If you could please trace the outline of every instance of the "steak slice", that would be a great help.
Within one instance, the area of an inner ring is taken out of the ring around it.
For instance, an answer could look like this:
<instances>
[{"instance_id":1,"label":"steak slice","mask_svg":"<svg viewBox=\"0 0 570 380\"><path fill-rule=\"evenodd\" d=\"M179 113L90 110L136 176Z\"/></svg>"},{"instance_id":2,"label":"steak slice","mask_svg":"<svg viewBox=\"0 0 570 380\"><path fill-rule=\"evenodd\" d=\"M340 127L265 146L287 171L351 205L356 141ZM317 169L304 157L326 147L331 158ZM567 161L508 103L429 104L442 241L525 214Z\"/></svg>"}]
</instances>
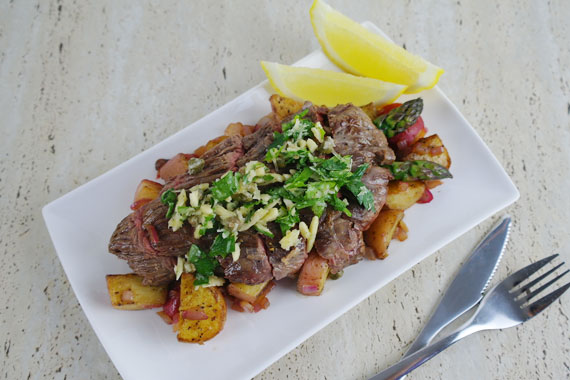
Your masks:
<instances>
[{"instance_id":1,"label":"steak slice","mask_svg":"<svg viewBox=\"0 0 570 380\"><path fill-rule=\"evenodd\" d=\"M168 219L166 218L167 208L158 198L143 206L122 220L115 230L110 240L109 247L110 252L120 257L125 254L130 255L134 253L155 256L181 256L185 254L191 245L197 241L193 236L193 231L190 225L184 224L182 228L174 232L168 228Z\"/></svg>"},{"instance_id":2,"label":"steak slice","mask_svg":"<svg viewBox=\"0 0 570 380\"><path fill-rule=\"evenodd\" d=\"M240 249L240 256L238 260L234 262L231 255L223 259L219 258L219 261L224 271L224 277L231 282L242 283L252 285L262 283L273 278L272 269L267 256L265 247L260 237L254 232L247 231L239 235Z\"/></svg>"},{"instance_id":3,"label":"steak slice","mask_svg":"<svg viewBox=\"0 0 570 380\"><path fill-rule=\"evenodd\" d=\"M143 277L143 284L156 286L159 285L165 285L175 280L175 275L174 268L178 260L174 257L158 256L153 256L136 254L130 256L127 261L131 269L137 274Z\"/></svg>"},{"instance_id":4,"label":"steak slice","mask_svg":"<svg viewBox=\"0 0 570 380\"><path fill-rule=\"evenodd\" d=\"M316 106L309 102L305 102L303 109L308 108L307 116L315 123L320 122L323 127L327 124L327 114L329 113L329 109L324 106Z\"/></svg>"},{"instance_id":5,"label":"steak slice","mask_svg":"<svg viewBox=\"0 0 570 380\"><path fill-rule=\"evenodd\" d=\"M315 247L319 255L327 260L332 274L336 273L348 266L356 263L362 259L364 252L364 244L362 232L354 226L354 222L349 219L342 217L343 214L339 211L327 210L327 213L320 225L315 243Z\"/></svg>"},{"instance_id":6,"label":"steak slice","mask_svg":"<svg viewBox=\"0 0 570 380\"><path fill-rule=\"evenodd\" d=\"M387 169L376 166L370 166L362 177L362 182L373 194L375 210L367 210L355 202L350 202L348 208L352 215L350 218L354 223L355 227L362 231L367 230L375 219L386 202L388 181L393 178L391 172Z\"/></svg>"},{"instance_id":7,"label":"steak slice","mask_svg":"<svg viewBox=\"0 0 570 380\"><path fill-rule=\"evenodd\" d=\"M163 192L169 189L179 190L180 189L187 189L199 184L212 182L220 177L228 171L235 171L237 168L236 163L243 155L243 150L242 137L238 135L234 135L227 138L202 155L201 157L204 161L204 169L199 173L192 175L187 172L176 177L166 183L162 191Z\"/></svg>"},{"instance_id":8,"label":"steak slice","mask_svg":"<svg viewBox=\"0 0 570 380\"><path fill-rule=\"evenodd\" d=\"M258 161L263 162L267 151L267 147L274 141L274 132L277 128L276 124L270 123L261 127L253 133L244 137L243 140L243 145L245 150L245 154L237 160L236 165L240 167L251 161Z\"/></svg>"},{"instance_id":9,"label":"steak slice","mask_svg":"<svg viewBox=\"0 0 570 380\"><path fill-rule=\"evenodd\" d=\"M395 155L392 149L388 145L385 135L379 130L375 126L370 119L360 108L350 104L345 104L334 107L328 114L328 119L329 127L335 143L335 150L342 155L351 155L353 162L353 170L364 163L370 163L379 165L392 163L395 159Z\"/></svg>"},{"instance_id":10,"label":"steak slice","mask_svg":"<svg viewBox=\"0 0 570 380\"><path fill-rule=\"evenodd\" d=\"M274 235L273 238L266 236L262 237L267 247L267 253L269 261L273 268L272 272L275 279L278 280L294 274L301 268L308 255L306 248L306 242L304 238L300 237L298 244L288 251L281 248L280 241L282 237L282 234L279 226L275 223L269 223L268 227Z\"/></svg>"},{"instance_id":11,"label":"steak slice","mask_svg":"<svg viewBox=\"0 0 570 380\"><path fill-rule=\"evenodd\" d=\"M187 224L175 232L168 229L168 221L166 217L167 207L161 203L159 199L155 199L129 215L120 222L113 233L109 243L109 252L127 261L135 273L143 277L143 283L147 285L158 285L166 283L174 279L173 268L176 262L176 257L184 255L195 241L192 228Z\"/></svg>"}]
</instances>

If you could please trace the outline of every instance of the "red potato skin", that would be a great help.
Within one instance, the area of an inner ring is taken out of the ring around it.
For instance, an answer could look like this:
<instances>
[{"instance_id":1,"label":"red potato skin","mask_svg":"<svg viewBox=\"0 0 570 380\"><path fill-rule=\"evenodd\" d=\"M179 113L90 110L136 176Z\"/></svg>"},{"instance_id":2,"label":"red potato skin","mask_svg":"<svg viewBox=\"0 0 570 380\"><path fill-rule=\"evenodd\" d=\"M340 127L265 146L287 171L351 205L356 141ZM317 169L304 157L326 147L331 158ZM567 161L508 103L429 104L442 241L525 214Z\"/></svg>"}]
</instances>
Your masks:
<instances>
[{"instance_id":1,"label":"red potato skin","mask_svg":"<svg viewBox=\"0 0 570 380\"><path fill-rule=\"evenodd\" d=\"M417 121L412 125L402 132L397 134L388 140L390 147L395 150L398 157L402 157L410 152L412 145L427 133L427 130L421 117L419 117Z\"/></svg>"},{"instance_id":2,"label":"red potato skin","mask_svg":"<svg viewBox=\"0 0 570 380\"><path fill-rule=\"evenodd\" d=\"M409 153L412 145L427 133L427 129L424 124L423 120L420 116L416 122L412 126L408 127L405 131L398 134L389 139L388 140L390 147L395 151L397 156L401 157ZM383 115L402 105L402 103L394 103L383 107L379 112L378 115Z\"/></svg>"},{"instance_id":3,"label":"red potato skin","mask_svg":"<svg viewBox=\"0 0 570 380\"><path fill-rule=\"evenodd\" d=\"M317 296L321 294L329 272L329 266L327 260L312 252L302 266L297 283L297 290L302 294L309 296Z\"/></svg>"},{"instance_id":4,"label":"red potato skin","mask_svg":"<svg viewBox=\"0 0 570 380\"><path fill-rule=\"evenodd\" d=\"M186 172L188 168L188 160L193 156L186 154L180 153L175 156L169 160L160 168L158 172L158 176L164 180L167 181L177 176Z\"/></svg>"},{"instance_id":5,"label":"red potato skin","mask_svg":"<svg viewBox=\"0 0 570 380\"><path fill-rule=\"evenodd\" d=\"M398 107L402 105L402 103L392 103L381 108L378 114L378 115L382 115L387 113L391 111L393 109Z\"/></svg>"},{"instance_id":6,"label":"red potato skin","mask_svg":"<svg viewBox=\"0 0 570 380\"><path fill-rule=\"evenodd\" d=\"M417 203L423 204L431 202L433 199L433 195L430 190L426 187L423 194L419 200L418 199Z\"/></svg>"}]
</instances>

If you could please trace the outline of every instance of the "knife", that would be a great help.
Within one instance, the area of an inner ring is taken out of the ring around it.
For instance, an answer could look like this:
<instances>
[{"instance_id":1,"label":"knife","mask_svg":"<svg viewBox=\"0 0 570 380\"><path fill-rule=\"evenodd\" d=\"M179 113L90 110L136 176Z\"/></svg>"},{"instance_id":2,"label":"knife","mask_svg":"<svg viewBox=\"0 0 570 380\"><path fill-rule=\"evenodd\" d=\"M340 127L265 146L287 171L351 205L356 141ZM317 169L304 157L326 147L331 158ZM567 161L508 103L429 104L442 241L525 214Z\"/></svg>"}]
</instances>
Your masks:
<instances>
[{"instance_id":1,"label":"knife","mask_svg":"<svg viewBox=\"0 0 570 380\"><path fill-rule=\"evenodd\" d=\"M508 240L512 218L506 214L483 239L473 251L445 293L442 299L429 320L416 339L404 356L409 355L428 345L433 338L446 326L478 303L482 298L483 294L496 270ZM376 379L373 376L370 380Z\"/></svg>"}]
</instances>

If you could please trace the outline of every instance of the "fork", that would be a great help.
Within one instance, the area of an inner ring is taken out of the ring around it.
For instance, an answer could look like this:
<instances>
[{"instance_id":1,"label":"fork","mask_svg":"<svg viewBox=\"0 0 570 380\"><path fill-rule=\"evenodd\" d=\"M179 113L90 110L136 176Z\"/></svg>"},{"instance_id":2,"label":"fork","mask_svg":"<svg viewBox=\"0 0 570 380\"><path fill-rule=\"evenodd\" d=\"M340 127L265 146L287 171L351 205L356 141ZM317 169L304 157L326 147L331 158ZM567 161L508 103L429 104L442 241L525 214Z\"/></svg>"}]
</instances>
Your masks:
<instances>
[{"instance_id":1,"label":"fork","mask_svg":"<svg viewBox=\"0 0 570 380\"><path fill-rule=\"evenodd\" d=\"M570 282L562 286L536 301L529 303L532 299L541 293L570 271L566 271L533 290L533 288L552 274L564 264L563 262L549 270L537 278L524 284L531 276L559 255L555 254L525 267L511 275L491 289L481 302L473 316L460 328L446 337L416 352L371 378L371 380L397 379L409 373L451 345L463 338L476 332L485 330L502 329L515 326L524 322L537 315L555 301L570 287Z\"/></svg>"}]
</instances>

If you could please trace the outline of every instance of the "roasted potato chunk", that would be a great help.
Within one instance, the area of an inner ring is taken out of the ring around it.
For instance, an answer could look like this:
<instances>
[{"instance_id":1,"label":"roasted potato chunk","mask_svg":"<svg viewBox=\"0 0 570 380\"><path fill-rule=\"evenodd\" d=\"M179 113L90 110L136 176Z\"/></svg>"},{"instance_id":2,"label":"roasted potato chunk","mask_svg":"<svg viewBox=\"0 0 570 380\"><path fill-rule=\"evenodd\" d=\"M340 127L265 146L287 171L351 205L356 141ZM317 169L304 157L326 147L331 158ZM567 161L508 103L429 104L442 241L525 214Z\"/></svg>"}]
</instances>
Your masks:
<instances>
[{"instance_id":1,"label":"roasted potato chunk","mask_svg":"<svg viewBox=\"0 0 570 380\"><path fill-rule=\"evenodd\" d=\"M236 135L245 136L250 134L254 131L255 127L249 125L245 125L239 122L235 123L231 123L227 126L225 132L223 133L227 136L231 136Z\"/></svg>"},{"instance_id":2,"label":"roasted potato chunk","mask_svg":"<svg viewBox=\"0 0 570 380\"><path fill-rule=\"evenodd\" d=\"M223 135L208 141L205 145L201 146L195 150L194 155L198 157L200 157L209 150L211 149L221 142L229 137L230 136L224 135Z\"/></svg>"},{"instance_id":3,"label":"roasted potato chunk","mask_svg":"<svg viewBox=\"0 0 570 380\"><path fill-rule=\"evenodd\" d=\"M147 286L142 284L142 277L135 274L123 274L121 275L107 275L106 280L112 306L117 309L126 310L140 310L161 307L166 302L167 296L167 286Z\"/></svg>"},{"instance_id":4,"label":"roasted potato chunk","mask_svg":"<svg viewBox=\"0 0 570 380\"><path fill-rule=\"evenodd\" d=\"M377 258L382 259L386 258L388 256L387 251L389 245L394 235L394 233L404 215L404 210L393 210L387 209L380 212L378 216L367 231L364 232L364 239L367 245L373 249Z\"/></svg>"},{"instance_id":5,"label":"roasted potato chunk","mask_svg":"<svg viewBox=\"0 0 570 380\"><path fill-rule=\"evenodd\" d=\"M425 190L425 184L420 181L405 182L401 181L391 181L388 185L388 191L385 206L390 209L395 210L404 210L410 207L418 201L422 196Z\"/></svg>"},{"instance_id":6,"label":"roasted potato chunk","mask_svg":"<svg viewBox=\"0 0 570 380\"><path fill-rule=\"evenodd\" d=\"M245 284L241 283L232 283L228 285L227 290L230 295L239 299L253 304L256 300L259 295L263 290L269 281L267 281L260 284L250 285Z\"/></svg>"},{"instance_id":7,"label":"roasted potato chunk","mask_svg":"<svg viewBox=\"0 0 570 380\"><path fill-rule=\"evenodd\" d=\"M451 160L449 154L442 141L437 134L436 134L420 139L412 146L411 152L403 157L403 161L424 160L432 161L441 165L448 169L451 164Z\"/></svg>"},{"instance_id":8,"label":"roasted potato chunk","mask_svg":"<svg viewBox=\"0 0 570 380\"><path fill-rule=\"evenodd\" d=\"M145 204L149 202L158 197L163 187L163 185L154 181L143 179L139 184L135 192L134 201L130 209L135 210L141 207Z\"/></svg>"},{"instance_id":9,"label":"roasted potato chunk","mask_svg":"<svg viewBox=\"0 0 570 380\"><path fill-rule=\"evenodd\" d=\"M159 177L167 181L177 176L186 172L188 167L189 156L182 153L180 153L175 156L169 160L160 168L159 172Z\"/></svg>"},{"instance_id":10,"label":"roasted potato chunk","mask_svg":"<svg viewBox=\"0 0 570 380\"><path fill-rule=\"evenodd\" d=\"M297 283L297 289L301 294L309 296L316 296L320 295L323 289L330 270L327 260L314 253L310 253L303 265L300 271Z\"/></svg>"},{"instance_id":11,"label":"roasted potato chunk","mask_svg":"<svg viewBox=\"0 0 570 380\"><path fill-rule=\"evenodd\" d=\"M202 343L214 337L222 330L225 323L227 311L226 302L220 288L216 287L194 287L194 275L185 273L181 276L179 318L178 327L178 340L183 342L198 343Z\"/></svg>"},{"instance_id":12,"label":"roasted potato chunk","mask_svg":"<svg viewBox=\"0 0 570 380\"><path fill-rule=\"evenodd\" d=\"M272 110L277 116L278 120L281 120L298 112L303 108L303 104L295 100L275 94L270 97L270 101Z\"/></svg>"},{"instance_id":13,"label":"roasted potato chunk","mask_svg":"<svg viewBox=\"0 0 570 380\"><path fill-rule=\"evenodd\" d=\"M363 112L367 114L368 117L372 120L374 120L376 117L378 113L377 111L377 107L374 103L370 103L366 105L360 107L363 111Z\"/></svg>"}]
</instances>

